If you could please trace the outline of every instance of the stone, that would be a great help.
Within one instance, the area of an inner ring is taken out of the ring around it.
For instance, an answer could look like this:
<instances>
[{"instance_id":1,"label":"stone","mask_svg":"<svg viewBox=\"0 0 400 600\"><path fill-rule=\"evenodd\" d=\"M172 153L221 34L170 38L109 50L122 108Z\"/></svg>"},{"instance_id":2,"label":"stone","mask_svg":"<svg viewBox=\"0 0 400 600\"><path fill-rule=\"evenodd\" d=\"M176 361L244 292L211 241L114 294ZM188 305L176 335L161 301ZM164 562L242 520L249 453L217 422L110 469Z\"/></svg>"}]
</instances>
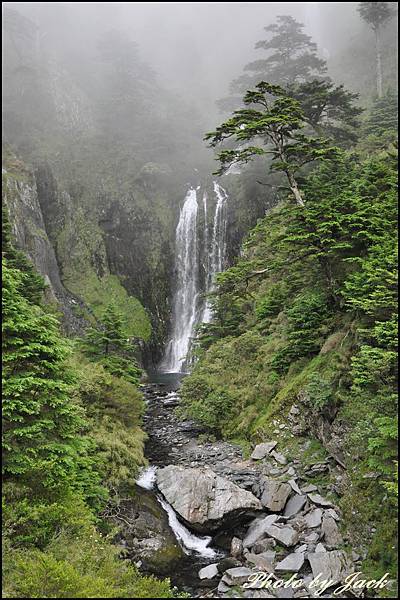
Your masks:
<instances>
[{"instance_id":1,"label":"stone","mask_svg":"<svg viewBox=\"0 0 400 600\"><path fill-rule=\"evenodd\" d=\"M236 537L233 537L231 542L231 546L230 553L234 558L237 558L241 556L243 552L243 544L242 540Z\"/></svg>"},{"instance_id":2,"label":"stone","mask_svg":"<svg viewBox=\"0 0 400 600\"><path fill-rule=\"evenodd\" d=\"M269 573L273 573L274 569L274 564L276 553L273 551L268 551L261 553L257 554L253 553L249 553L246 557L246 561L252 564L261 570Z\"/></svg>"},{"instance_id":3,"label":"stone","mask_svg":"<svg viewBox=\"0 0 400 600\"><path fill-rule=\"evenodd\" d=\"M308 548L308 545L306 544L302 544L302 545L295 549L295 553L301 553L305 552Z\"/></svg>"},{"instance_id":4,"label":"stone","mask_svg":"<svg viewBox=\"0 0 400 600\"><path fill-rule=\"evenodd\" d=\"M275 596L271 595L268 591L264 589L259 589L261 590L250 590L244 593L243 596L245 598L275 598Z\"/></svg>"},{"instance_id":5,"label":"stone","mask_svg":"<svg viewBox=\"0 0 400 600\"><path fill-rule=\"evenodd\" d=\"M320 494L309 493L308 496L309 498L314 504L325 507L333 507L333 504L328 500L319 495Z\"/></svg>"},{"instance_id":6,"label":"stone","mask_svg":"<svg viewBox=\"0 0 400 600\"><path fill-rule=\"evenodd\" d=\"M302 487L302 493L308 493L312 492L317 491L318 487L313 484L308 484Z\"/></svg>"},{"instance_id":7,"label":"stone","mask_svg":"<svg viewBox=\"0 0 400 600\"><path fill-rule=\"evenodd\" d=\"M333 508L330 508L325 511L325 515L328 515L335 519L337 521L341 520L338 514Z\"/></svg>"},{"instance_id":8,"label":"stone","mask_svg":"<svg viewBox=\"0 0 400 600\"><path fill-rule=\"evenodd\" d=\"M218 585L217 591L221 594L228 593L226 592L230 591L230 586L229 586L221 579Z\"/></svg>"},{"instance_id":9,"label":"stone","mask_svg":"<svg viewBox=\"0 0 400 600\"><path fill-rule=\"evenodd\" d=\"M322 511L320 508L316 508L307 513L304 518L306 525L309 528L313 528L317 527L321 525L322 517Z\"/></svg>"},{"instance_id":10,"label":"stone","mask_svg":"<svg viewBox=\"0 0 400 600\"><path fill-rule=\"evenodd\" d=\"M286 517L291 517L297 514L301 511L305 504L307 500L307 496L296 494L290 498L287 503L283 515Z\"/></svg>"},{"instance_id":11,"label":"stone","mask_svg":"<svg viewBox=\"0 0 400 600\"><path fill-rule=\"evenodd\" d=\"M248 581L249 576L251 575L253 571L246 567L235 567L237 568L228 569L224 574L222 581L228 585L232 586L241 585Z\"/></svg>"},{"instance_id":12,"label":"stone","mask_svg":"<svg viewBox=\"0 0 400 600\"><path fill-rule=\"evenodd\" d=\"M243 547L247 548L251 547L258 541L265 536L266 530L269 526L273 524L278 519L278 515L269 515L262 519L257 519L251 524L243 541Z\"/></svg>"},{"instance_id":13,"label":"stone","mask_svg":"<svg viewBox=\"0 0 400 600\"><path fill-rule=\"evenodd\" d=\"M293 491L299 495L302 495L302 491L300 489L298 485L294 479L290 479L288 482L288 483L291 487Z\"/></svg>"},{"instance_id":14,"label":"stone","mask_svg":"<svg viewBox=\"0 0 400 600\"><path fill-rule=\"evenodd\" d=\"M274 512L278 512L284 509L287 500L292 490L289 484L271 479L263 478L262 483L262 487L261 504L265 507Z\"/></svg>"},{"instance_id":15,"label":"stone","mask_svg":"<svg viewBox=\"0 0 400 600\"><path fill-rule=\"evenodd\" d=\"M321 532L322 536L325 541L327 545L332 547L337 546L343 543L343 539L339 531L339 529L335 520L332 516L324 514L322 521Z\"/></svg>"},{"instance_id":16,"label":"stone","mask_svg":"<svg viewBox=\"0 0 400 600\"><path fill-rule=\"evenodd\" d=\"M273 451L272 450L271 455L276 461L277 462L282 465L286 465L287 464L287 460L285 456L283 454Z\"/></svg>"},{"instance_id":17,"label":"stone","mask_svg":"<svg viewBox=\"0 0 400 600\"><path fill-rule=\"evenodd\" d=\"M319 580L328 580L332 581L332 585L339 583L349 574L349 565L345 554L341 551L335 551L320 553L313 553L308 555L308 559L310 563L313 575L315 577L319 576Z\"/></svg>"},{"instance_id":18,"label":"stone","mask_svg":"<svg viewBox=\"0 0 400 600\"><path fill-rule=\"evenodd\" d=\"M201 580L204 579L212 579L218 575L219 574L218 567L218 563L214 563L204 567L199 571L198 575Z\"/></svg>"},{"instance_id":19,"label":"stone","mask_svg":"<svg viewBox=\"0 0 400 600\"><path fill-rule=\"evenodd\" d=\"M305 558L304 553L291 553L276 565L275 571L292 572L297 572L300 570L304 563Z\"/></svg>"},{"instance_id":20,"label":"stone","mask_svg":"<svg viewBox=\"0 0 400 600\"><path fill-rule=\"evenodd\" d=\"M298 534L291 526L287 525L270 525L266 530L267 534L275 539L279 542L288 547L293 546L297 543L298 539Z\"/></svg>"},{"instance_id":21,"label":"stone","mask_svg":"<svg viewBox=\"0 0 400 600\"><path fill-rule=\"evenodd\" d=\"M328 552L322 543L318 543L315 549L315 553L321 553Z\"/></svg>"},{"instance_id":22,"label":"stone","mask_svg":"<svg viewBox=\"0 0 400 600\"><path fill-rule=\"evenodd\" d=\"M158 469L156 482L159 490L166 500L188 526L200 533L210 533L225 525L231 525L250 511L257 511L262 509L261 503L252 493L245 490L207 468L188 468L180 466L171 465Z\"/></svg>"},{"instance_id":23,"label":"stone","mask_svg":"<svg viewBox=\"0 0 400 600\"><path fill-rule=\"evenodd\" d=\"M252 552L256 554L262 553L274 548L275 548L276 544L276 540L272 538L264 538L255 543L253 547L252 548Z\"/></svg>"},{"instance_id":24,"label":"stone","mask_svg":"<svg viewBox=\"0 0 400 600\"><path fill-rule=\"evenodd\" d=\"M236 559L232 557L224 557L218 564L218 570L220 574L222 574L229 569L231 569L237 567L242 566L242 563Z\"/></svg>"},{"instance_id":25,"label":"stone","mask_svg":"<svg viewBox=\"0 0 400 600\"><path fill-rule=\"evenodd\" d=\"M277 441L270 441L272 442L263 443L256 445L250 457L251 459L255 460L259 460L264 458L276 447L277 443Z\"/></svg>"},{"instance_id":26,"label":"stone","mask_svg":"<svg viewBox=\"0 0 400 600\"><path fill-rule=\"evenodd\" d=\"M304 537L304 541L308 543L312 543L317 542L320 536L319 535L317 532L311 532L311 533L307 535Z\"/></svg>"}]
</instances>

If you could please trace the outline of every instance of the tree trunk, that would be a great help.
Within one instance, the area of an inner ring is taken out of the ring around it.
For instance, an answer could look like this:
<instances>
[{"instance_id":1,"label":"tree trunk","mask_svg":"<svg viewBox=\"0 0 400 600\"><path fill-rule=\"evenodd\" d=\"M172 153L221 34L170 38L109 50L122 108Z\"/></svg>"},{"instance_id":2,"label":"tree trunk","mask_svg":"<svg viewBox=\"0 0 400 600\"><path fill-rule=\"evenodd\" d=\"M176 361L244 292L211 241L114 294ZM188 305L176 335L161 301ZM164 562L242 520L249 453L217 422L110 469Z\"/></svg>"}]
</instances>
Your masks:
<instances>
[{"instance_id":1,"label":"tree trunk","mask_svg":"<svg viewBox=\"0 0 400 600\"><path fill-rule=\"evenodd\" d=\"M380 44L380 32L379 27L376 27L375 30L376 57L376 77L377 93L379 98L381 98L383 94L382 73L381 51Z\"/></svg>"},{"instance_id":2,"label":"tree trunk","mask_svg":"<svg viewBox=\"0 0 400 600\"><path fill-rule=\"evenodd\" d=\"M302 197L295 178L291 172L290 171L286 171L286 173L289 183L290 188L295 198L297 205L304 207L305 205L304 201Z\"/></svg>"}]
</instances>

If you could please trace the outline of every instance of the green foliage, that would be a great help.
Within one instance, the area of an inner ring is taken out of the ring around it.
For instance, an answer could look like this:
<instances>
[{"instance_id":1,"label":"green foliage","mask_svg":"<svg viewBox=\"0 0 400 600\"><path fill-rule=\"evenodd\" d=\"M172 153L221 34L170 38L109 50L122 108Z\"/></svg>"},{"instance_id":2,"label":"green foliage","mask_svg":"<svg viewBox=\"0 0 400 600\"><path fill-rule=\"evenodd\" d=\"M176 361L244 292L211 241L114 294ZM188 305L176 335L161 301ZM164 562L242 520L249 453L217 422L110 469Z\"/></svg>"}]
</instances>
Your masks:
<instances>
[{"instance_id":1,"label":"green foliage","mask_svg":"<svg viewBox=\"0 0 400 600\"><path fill-rule=\"evenodd\" d=\"M19 270L8 268L7 261L3 259L3 414L4 422L3 445L3 474L16 475L42 482L46 486L57 486L69 480L74 473L77 457L84 448L84 439L78 436L84 425L82 410L71 399L73 378L65 367L65 361L68 351L67 344L60 339L58 323L56 319L28 301L24 296L24 283Z\"/></svg>"},{"instance_id":2,"label":"green foliage","mask_svg":"<svg viewBox=\"0 0 400 600\"><path fill-rule=\"evenodd\" d=\"M337 156L338 150L328 139L308 136L302 132L306 123L306 118L299 102L280 86L262 81L255 86L255 90L248 90L243 99L245 105L257 106L258 109L246 108L234 111L233 116L213 131L206 134L205 139L210 141L210 146L214 147L230 138L242 146L234 150L222 150L218 155L221 166L217 174L222 174L234 163L245 163L260 155L272 155L271 169L285 174L288 184L297 204L303 206L304 202L295 178L303 167L317 161L332 159ZM252 146L246 144L254 141L262 145Z\"/></svg>"},{"instance_id":3,"label":"green foliage","mask_svg":"<svg viewBox=\"0 0 400 600\"><path fill-rule=\"evenodd\" d=\"M136 363L135 353L135 349L124 328L124 323L122 315L118 310L114 304L109 304L106 309L101 320L96 327L91 327L88 331L85 339L83 343L83 348L87 355L93 359L98 361L113 375L124 378L135 385L139 382L141 376L141 372Z\"/></svg>"}]
</instances>

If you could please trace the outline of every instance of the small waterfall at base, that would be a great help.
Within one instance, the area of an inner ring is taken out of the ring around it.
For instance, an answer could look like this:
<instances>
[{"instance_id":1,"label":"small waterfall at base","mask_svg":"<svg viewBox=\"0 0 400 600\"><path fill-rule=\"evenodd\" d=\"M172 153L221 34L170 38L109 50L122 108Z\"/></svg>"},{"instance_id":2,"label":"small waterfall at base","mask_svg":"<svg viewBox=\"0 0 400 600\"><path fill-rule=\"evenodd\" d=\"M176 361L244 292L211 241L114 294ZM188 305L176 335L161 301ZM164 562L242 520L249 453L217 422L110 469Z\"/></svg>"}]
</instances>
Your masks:
<instances>
[{"instance_id":1,"label":"small waterfall at base","mask_svg":"<svg viewBox=\"0 0 400 600\"><path fill-rule=\"evenodd\" d=\"M162 372L182 372L189 350L191 338L193 334L198 312L199 284L199 266L197 236L197 214L198 210L197 195L197 190L190 188L187 193L180 215L176 231L176 274L177 278L172 317L172 334L166 348L164 357L159 367Z\"/></svg>"},{"instance_id":2,"label":"small waterfall at base","mask_svg":"<svg viewBox=\"0 0 400 600\"><path fill-rule=\"evenodd\" d=\"M212 558L217 556L217 552L211 548L208 547L212 538L208 536L198 536L189 531L178 519L174 510L159 493L156 493L156 498L168 516L168 521L171 528L183 551L187 554L195 553L205 558ZM154 489L156 477L156 467L151 466L143 470L136 482L137 485L145 489L150 490Z\"/></svg>"},{"instance_id":3,"label":"small waterfall at base","mask_svg":"<svg viewBox=\"0 0 400 600\"><path fill-rule=\"evenodd\" d=\"M176 256L175 260L176 284L173 303L172 326L171 334L165 350L164 356L159 366L159 371L163 373L175 373L184 372L190 362L190 350L196 327L201 322L209 323L212 318L212 311L209 302L201 302L201 295L212 291L216 274L222 271L225 265L226 251L227 205L228 194L217 182L213 182L213 189L216 201L212 230L212 235L209 235L208 220L208 197L205 191L202 196L203 206L204 229L202 237L203 247L199 248L198 237L198 204L197 197L199 189L190 188L187 193L181 210L176 232ZM205 278L200 290L200 256L204 257Z\"/></svg>"}]
</instances>

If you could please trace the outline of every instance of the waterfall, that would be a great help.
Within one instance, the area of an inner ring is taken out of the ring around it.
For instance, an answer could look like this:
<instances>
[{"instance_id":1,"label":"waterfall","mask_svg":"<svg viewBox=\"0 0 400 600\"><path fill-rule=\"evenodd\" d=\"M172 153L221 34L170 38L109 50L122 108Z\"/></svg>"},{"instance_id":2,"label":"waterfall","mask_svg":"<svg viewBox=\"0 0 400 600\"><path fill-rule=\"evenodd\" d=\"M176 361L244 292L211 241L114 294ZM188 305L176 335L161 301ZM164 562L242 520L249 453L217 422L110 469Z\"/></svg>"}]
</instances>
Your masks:
<instances>
[{"instance_id":1,"label":"waterfall","mask_svg":"<svg viewBox=\"0 0 400 600\"><path fill-rule=\"evenodd\" d=\"M209 235L208 218L208 197L205 191L202 196L203 206L204 228L202 239L203 247L199 249L198 236L198 205L197 198L200 187L196 189L190 188L187 193L181 210L176 232L175 248L176 252L175 265L176 277L172 316L172 331L166 347L164 356L159 366L159 370L165 373L182 372L187 368L190 355L190 346L195 333L195 326L202 322L210 322L212 318L212 312L209 302L201 303L201 293L208 294L213 288L215 275L223 270L225 265L226 249L227 203L227 192L217 183L213 181L213 188L216 201L211 235ZM204 257L205 276L204 281L204 289L200 289L200 257Z\"/></svg>"},{"instance_id":2,"label":"waterfall","mask_svg":"<svg viewBox=\"0 0 400 600\"><path fill-rule=\"evenodd\" d=\"M186 195L176 230L176 257L175 261L176 273L176 289L174 294L171 336L166 348L164 357L160 365L160 370L164 372L182 372L189 350L191 340L197 320L198 312L199 284L199 259L197 237L197 214L198 210L197 195L197 190L190 188Z\"/></svg>"},{"instance_id":3,"label":"waterfall","mask_svg":"<svg viewBox=\"0 0 400 600\"><path fill-rule=\"evenodd\" d=\"M211 250L209 265L206 281L205 294L211 293L213 288L215 275L223 270L226 253L226 237L227 215L227 196L226 192L218 183L214 182L214 190L217 200L214 217ZM212 317L212 313L210 305L208 301L206 301L202 318L202 322L207 323L211 321Z\"/></svg>"},{"instance_id":4,"label":"waterfall","mask_svg":"<svg viewBox=\"0 0 400 600\"><path fill-rule=\"evenodd\" d=\"M156 498L168 516L168 522L184 552L188 554L193 552L208 559L217 556L217 552L208 547L212 539L210 536L198 536L188 530L178 519L174 510L159 493L156 493ZM148 490L154 490L156 478L156 467L152 466L143 469L139 477L136 482L138 486Z\"/></svg>"}]
</instances>

